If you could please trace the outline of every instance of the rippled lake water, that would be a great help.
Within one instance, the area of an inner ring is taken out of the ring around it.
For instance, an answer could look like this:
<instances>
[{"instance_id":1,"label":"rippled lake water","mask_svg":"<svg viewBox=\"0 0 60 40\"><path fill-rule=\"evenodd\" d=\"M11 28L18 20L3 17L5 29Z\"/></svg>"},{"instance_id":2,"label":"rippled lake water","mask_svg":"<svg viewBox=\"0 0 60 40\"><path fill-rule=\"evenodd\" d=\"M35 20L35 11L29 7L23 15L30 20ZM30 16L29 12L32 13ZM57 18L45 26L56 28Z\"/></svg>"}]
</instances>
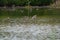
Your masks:
<instances>
[{"instance_id":1,"label":"rippled lake water","mask_svg":"<svg viewBox=\"0 0 60 40\"><path fill-rule=\"evenodd\" d=\"M22 18L14 18L6 19L8 18L0 19L0 40L60 40L60 19L58 18L57 18L51 17L53 18L48 17L44 17L40 18L42 17L33 19L28 17L24 17Z\"/></svg>"}]
</instances>

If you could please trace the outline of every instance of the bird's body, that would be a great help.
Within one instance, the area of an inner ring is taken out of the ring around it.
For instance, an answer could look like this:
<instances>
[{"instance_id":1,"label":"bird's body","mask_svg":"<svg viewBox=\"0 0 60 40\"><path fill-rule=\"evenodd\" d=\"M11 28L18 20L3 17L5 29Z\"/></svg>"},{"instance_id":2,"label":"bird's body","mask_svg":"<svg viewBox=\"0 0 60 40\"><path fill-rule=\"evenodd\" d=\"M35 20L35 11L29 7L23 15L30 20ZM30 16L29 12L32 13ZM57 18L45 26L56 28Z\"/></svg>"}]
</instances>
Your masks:
<instances>
[{"instance_id":1,"label":"bird's body","mask_svg":"<svg viewBox=\"0 0 60 40\"><path fill-rule=\"evenodd\" d=\"M32 20L35 20L37 16L38 15L34 15L32 18Z\"/></svg>"}]
</instances>

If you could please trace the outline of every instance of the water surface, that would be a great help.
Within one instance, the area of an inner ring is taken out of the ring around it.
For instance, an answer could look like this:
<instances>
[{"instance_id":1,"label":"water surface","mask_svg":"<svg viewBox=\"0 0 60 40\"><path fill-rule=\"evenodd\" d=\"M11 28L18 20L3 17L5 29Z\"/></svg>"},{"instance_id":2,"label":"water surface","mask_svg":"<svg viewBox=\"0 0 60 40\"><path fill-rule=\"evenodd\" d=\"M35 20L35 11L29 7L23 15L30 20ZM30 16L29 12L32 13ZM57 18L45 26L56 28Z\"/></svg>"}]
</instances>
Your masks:
<instances>
[{"instance_id":1,"label":"water surface","mask_svg":"<svg viewBox=\"0 0 60 40\"><path fill-rule=\"evenodd\" d=\"M52 17L46 16L48 17L37 17L32 19L32 17L28 17L16 18L8 18L10 19L6 18L0 18L0 40L60 40L60 18L58 17Z\"/></svg>"}]
</instances>

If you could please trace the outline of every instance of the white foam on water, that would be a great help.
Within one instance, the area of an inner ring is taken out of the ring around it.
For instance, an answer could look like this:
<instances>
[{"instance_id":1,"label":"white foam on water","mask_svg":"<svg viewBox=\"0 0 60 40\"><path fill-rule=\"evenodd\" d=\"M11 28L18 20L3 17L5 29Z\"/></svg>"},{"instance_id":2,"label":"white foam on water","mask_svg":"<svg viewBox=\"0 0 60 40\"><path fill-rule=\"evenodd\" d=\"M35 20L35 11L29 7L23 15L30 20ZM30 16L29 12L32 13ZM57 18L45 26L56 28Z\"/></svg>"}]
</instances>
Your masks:
<instances>
[{"instance_id":1,"label":"white foam on water","mask_svg":"<svg viewBox=\"0 0 60 40\"><path fill-rule=\"evenodd\" d=\"M42 25L44 24L39 25L35 24L34 26L34 24L26 25L21 24L23 25L18 26L20 25L15 25L11 27L12 26L2 27L0 29L1 29L0 32L0 40L55 40L60 39L60 36L60 35L56 35L59 34L60 34L60 27L59 29L60 26L56 25L53 26L48 24L46 25ZM58 36L59 38L57 38ZM57 32L58 32L59 33L57 33Z\"/></svg>"}]
</instances>

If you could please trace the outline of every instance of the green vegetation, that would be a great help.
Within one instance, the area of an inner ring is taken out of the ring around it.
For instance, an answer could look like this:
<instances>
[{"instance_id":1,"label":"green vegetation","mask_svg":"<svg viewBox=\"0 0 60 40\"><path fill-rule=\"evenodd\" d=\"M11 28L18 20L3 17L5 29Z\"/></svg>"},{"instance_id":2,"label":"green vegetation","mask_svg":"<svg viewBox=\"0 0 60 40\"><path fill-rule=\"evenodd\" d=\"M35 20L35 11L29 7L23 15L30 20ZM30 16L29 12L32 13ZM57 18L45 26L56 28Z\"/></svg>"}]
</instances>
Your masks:
<instances>
[{"instance_id":1,"label":"green vegetation","mask_svg":"<svg viewBox=\"0 0 60 40\"><path fill-rule=\"evenodd\" d=\"M8 1L6 0L0 0L0 6L2 6L8 4Z\"/></svg>"},{"instance_id":2,"label":"green vegetation","mask_svg":"<svg viewBox=\"0 0 60 40\"><path fill-rule=\"evenodd\" d=\"M54 0L31 0L31 5L37 6L35 5L40 6L49 5L54 2L56 1Z\"/></svg>"},{"instance_id":3,"label":"green vegetation","mask_svg":"<svg viewBox=\"0 0 60 40\"><path fill-rule=\"evenodd\" d=\"M28 12L27 11L29 10L23 9L15 9L13 12L13 9L9 10L5 9L1 10L3 9L0 9L0 17L9 17L7 16L12 17L18 17L25 16L26 15L27 17Z\"/></svg>"},{"instance_id":4,"label":"green vegetation","mask_svg":"<svg viewBox=\"0 0 60 40\"><path fill-rule=\"evenodd\" d=\"M22 6L26 5L27 1L28 0L8 0L8 5L13 6L11 5Z\"/></svg>"},{"instance_id":5,"label":"green vegetation","mask_svg":"<svg viewBox=\"0 0 60 40\"><path fill-rule=\"evenodd\" d=\"M54 2L56 0L0 0L0 6L4 6L5 5L10 6L14 5L19 6L24 6L28 5L37 6L48 5Z\"/></svg>"},{"instance_id":6,"label":"green vegetation","mask_svg":"<svg viewBox=\"0 0 60 40\"><path fill-rule=\"evenodd\" d=\"M25 8L24 9L20 8L22 9L16 9L12 11L12 8L11 10L3 9L4 10L0 9L0 17L1 17L5 16L4 17L8 16L12 17L16 17L29 16L35 16L33 15L41 16L45 16L45 15L49 16L50 14L50 16L55 15L60 15L60 9L53 9L45 8L41 8L37 9L39 8L34 8L29 10Z\"/></svg>"}]
</instances>

